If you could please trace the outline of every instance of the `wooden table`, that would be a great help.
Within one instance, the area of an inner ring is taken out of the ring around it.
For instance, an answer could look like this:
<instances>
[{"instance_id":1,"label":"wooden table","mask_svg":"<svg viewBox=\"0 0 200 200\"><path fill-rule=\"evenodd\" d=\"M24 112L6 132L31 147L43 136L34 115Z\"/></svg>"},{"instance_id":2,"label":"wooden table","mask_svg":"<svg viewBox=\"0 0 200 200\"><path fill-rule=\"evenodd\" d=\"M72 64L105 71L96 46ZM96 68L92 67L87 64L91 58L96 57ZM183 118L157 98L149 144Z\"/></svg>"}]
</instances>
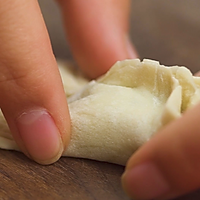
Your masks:
<instances>
[{"instance_id":1,"label":"wooden table","mask_svg":"<svg viewBox=\"0 0 200 200\"><path fill-rule=\"evenodd\" d=\"M10 151L0 150L0 199L8 199L13 200L20 199L26 199L30 200L35 199L77 200L81 199L86 200L125 200L129 198L123 193L120 182L120 177L124 169L122 166L82 159L62 158L55 164L48 166L41 166L28 159L21 153ZM132 3L131 28L131 37L139 53L141 58L149 58L157 60L166 65L185 65L195 73L200 67L200 61L199 57L200 49L200 11L199 13L200 4L200 0L183 0L167 1L153 0L149 1L143 0L134 0ZM64 42L64 37L59 20L58 10L52 1L40 0L40 2L50 34L55 54L57 57L67 59L71 58L68 46ZM200 190L179 199L186 200L200 200Z\"/></svg>"}]
</instances>

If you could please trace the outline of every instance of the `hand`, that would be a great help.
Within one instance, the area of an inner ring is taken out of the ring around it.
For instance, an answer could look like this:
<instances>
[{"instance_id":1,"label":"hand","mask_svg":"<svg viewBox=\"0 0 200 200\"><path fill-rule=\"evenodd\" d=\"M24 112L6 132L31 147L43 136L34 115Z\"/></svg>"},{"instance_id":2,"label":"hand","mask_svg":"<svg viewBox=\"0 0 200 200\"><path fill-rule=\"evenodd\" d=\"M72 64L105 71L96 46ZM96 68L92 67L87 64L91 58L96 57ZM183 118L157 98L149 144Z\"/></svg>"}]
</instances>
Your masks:
<instances>
[{"instance_id":1,"label":"hand","mask_svg":"<svg viewBox=\"0 0 200 200\"><path fill-rule=\"evenodd\" d=\"M23 152L31 158L43 164L48 164L57 160L60 156L65 146L69 140L70 127L68 110L66 100L57 66L56 61L53 55L50 43L46 29L38 4L35 0L18 0L14 1L10 0L0 0L0 74L0 91L1 95L0 102L0 106L6 119L15 140Z\"/></svg>"},{"instance_id":2,"label":"hand","mask_svg":"<svg viewBox=\"0 0 200 200\"><path fill-rule=\"evenodd\" d=\"M75 59L84 72L91 78L95 78L105 73L115 62L119 60L123 60L129 58L136 58L137 54L132 45L128 36L129 24L130 0L89 0L85 1L75 0L56 0L59 2L62 12L65 24L67 35L68 40Z\"/></svg>"},{"instance_id":3,"label":"hand","mask_svg":"<svg viewBox=\"0 0 200 200\"><path fill-rule=\"evenodd\" d=\"M69 142L70 134L70 119L68 111L66 99L62 85L55 58L52 52L50 41L37 1L33 0L17 0L13 1L9 0L0 0L0 79L0 106L6 119L15 140L22 151L28 156L38 162L44 164L48 164L54 162L59 158ZM116 1L106 0L98 1L90 0L86 1L72 0L64 0L60 2L66 23L68 36L73 53L79 64L90 77L95 77L105 72L115 61L136 56L133 51L127 35L128 27L128 23L129 1Z\"/></svg>"},{"instance_id":4,"label":"hand","mask_svg":"<svg viewBox=\"0 0 200 200\"><path fill-rule=\"evenodd\" d=\"M200 116L200 105L197 106L189 110L179 119L171 123L158 132L155 136L138 150L129 160L124 174L122 180L125 191L132 197L136 197L136 199L146 200L151 199L171 199L197 189L200 187L200 175L199 171L200 165L200 122L199 124Z\"/></svg>"}]
</instances>

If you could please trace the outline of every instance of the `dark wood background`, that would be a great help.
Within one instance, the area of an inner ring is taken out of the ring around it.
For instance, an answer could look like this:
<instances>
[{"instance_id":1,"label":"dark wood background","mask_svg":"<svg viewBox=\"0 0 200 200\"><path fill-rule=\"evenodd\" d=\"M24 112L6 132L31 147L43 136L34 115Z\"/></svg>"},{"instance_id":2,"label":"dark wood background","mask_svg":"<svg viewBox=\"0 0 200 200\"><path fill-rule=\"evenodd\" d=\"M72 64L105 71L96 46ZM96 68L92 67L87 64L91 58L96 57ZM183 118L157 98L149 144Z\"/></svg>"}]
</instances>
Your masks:
<instances>
[{"instance_id":1,"label":"dark wood background","mask_svg":"<svg viewBox=\"0 0 200 200\"><path fill-rule=\"evenodd\" d=\"M62 158L55 164L48 166L41 166L30 160L20 153L11 151L0 150L0 199L8 199L12 200L19 199L35 200L36 199L77 200L81 199L86 200L125 200L129 198L123 193L120 182L120 177L124 169L122 166L82 159ZM149 1L145 0L132 0L131 29L131 38L139 53L141 58L149 58L157 60L166 65L183 65L188 67L194 72L200 70L200 61L199 57L200 53L200 0L179 0L167 1L153 0ZM50 35L54 51L57 58L68 59L72 58L66 41L65 40L59 13L58 9L53 1L39 0ZM200 200L200 190L180 198L179 200Z\"/></svg>"}]
</instances>

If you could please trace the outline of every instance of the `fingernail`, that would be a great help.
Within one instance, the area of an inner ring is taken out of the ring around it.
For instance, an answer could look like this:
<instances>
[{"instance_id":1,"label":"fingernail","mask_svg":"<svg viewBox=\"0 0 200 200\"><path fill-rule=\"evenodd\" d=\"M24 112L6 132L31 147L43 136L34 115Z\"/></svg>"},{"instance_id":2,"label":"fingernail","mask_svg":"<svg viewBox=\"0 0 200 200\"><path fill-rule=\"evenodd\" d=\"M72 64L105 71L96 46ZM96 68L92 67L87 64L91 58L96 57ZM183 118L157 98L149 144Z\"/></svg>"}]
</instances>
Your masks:
<instances>
[{"instance_id":1,"label":"fingernail","mask_svg":"<svg viewBox=\"0 0 200 200\"><path fill-rule=\"evenodd\" d=\"M126 37L125 41L126 39L126 45L128 56L130 59L138 58L139 57L137 53L132 44L131 40L129 36L124 36Z\"/></svg>"},{"instance_id":2,"label":"fingernail","mask_svg":"<svg viewBox=\"0 0 200 200\"><path fill-rule=\"evenodd\" d=\"M170 188L167 182L162 174L159 170L157 166L152 163L146 163L134 167L134 168L127 171L123 174L122 179L122 183L125 191L130 197L142 200L147 200L156 199L168 193L170 189Z\"/></svg>"},{"instance_id":3,"label":"fingernail","mask_svg":"<svg viewBox=\"0 0 200 200\"><path fill-rule=\"evenodd\" d=\"M34 110L26 112L25 112L20 115L16 120L19 133L27 151L31 158L38 162L42 164L49 164L56 161L60 156L63 150L63 147L61 137L57 128L54 122L54 121L48 112L44 110Z\"/></svg>"}]
</instances>

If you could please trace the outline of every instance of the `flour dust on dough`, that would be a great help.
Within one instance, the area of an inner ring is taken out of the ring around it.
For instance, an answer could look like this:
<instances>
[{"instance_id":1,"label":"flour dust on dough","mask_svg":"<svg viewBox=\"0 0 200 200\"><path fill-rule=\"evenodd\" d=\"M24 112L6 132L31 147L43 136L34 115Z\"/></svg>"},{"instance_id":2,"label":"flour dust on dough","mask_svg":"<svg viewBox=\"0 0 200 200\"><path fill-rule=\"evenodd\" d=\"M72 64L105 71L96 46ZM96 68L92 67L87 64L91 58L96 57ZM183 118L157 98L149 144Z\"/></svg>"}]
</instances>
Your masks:
<instances>
[{"instance_id":1,"label":"flour dust on dough","mask_svg":"<svg viewBox=\"0 0 200 200\"><path fill-rule=\"evenodd\" d=\"M151 138L159 129L173 120L181 116L183 112L196 104L200 101L200 78L192 76L191 72L187 68L175 66L171 67L166 67L155 61L134 59L135 60L126 60L118 62L103 76L97 80L89 82L80 75L75 75L70 69L63 66L65 64L60 64L60 70L68 102L71 119L71 139L68 147L62 156L87 158L102 161L125 165L130 156L143 144ZM10 133L2 114L0 115L0 148L7 149L19 150Z\"/></svg>"}]
</instances>

